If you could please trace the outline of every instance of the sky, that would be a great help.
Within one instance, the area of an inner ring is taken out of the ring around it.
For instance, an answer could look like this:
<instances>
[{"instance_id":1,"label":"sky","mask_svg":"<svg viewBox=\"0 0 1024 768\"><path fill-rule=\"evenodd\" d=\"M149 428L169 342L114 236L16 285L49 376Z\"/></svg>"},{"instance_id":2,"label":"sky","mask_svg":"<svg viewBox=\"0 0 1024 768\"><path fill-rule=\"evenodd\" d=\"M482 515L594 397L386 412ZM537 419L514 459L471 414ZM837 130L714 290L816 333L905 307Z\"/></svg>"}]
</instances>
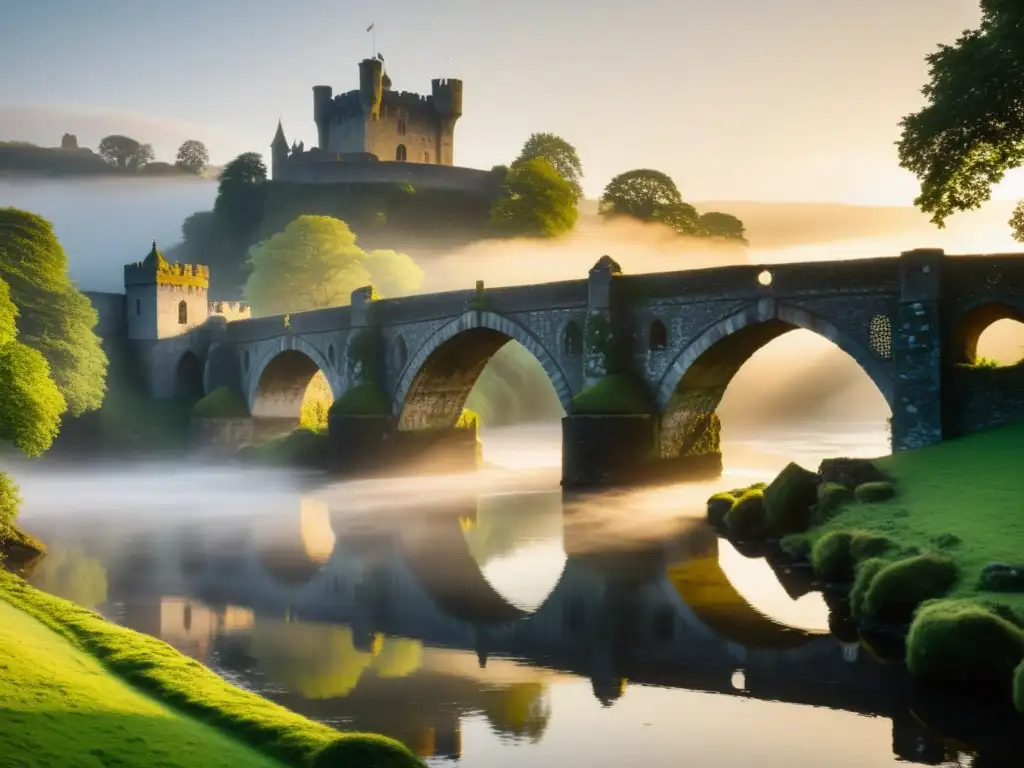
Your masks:
<instances>
[{"instance_id":1,"label":"sky","mask_svg":"<svg viewBox=\"0 0 1024 768\"><path fill-rule=\"evenodd\" d=\"M577 146L584 165L584 192L595 198L613 175L646 166L669 173L689 200L825 201L880 205L910 205L918 189L915 177L897 166L898 120L922 106L927 54L979 21L978 0L634 0L630 3L522 0L515 3L485 3L474 0L383 0L358 4L323 0L179 0L170 4L129 0L1 0L0 69L0 137L56 145L65 131L93 148L106 133L125 133L154 146L158 159L171 161L179 142L191 137L206 142L217 165L244 151L268 152L277 121L282 119L288 138L315 144L311 86L331 84L337 93L357 87L357 62L377 50L383 53L396 89L428 92L433 77L460 77L465 83L464 115L456 129L456 164L484 168L512 160L530 132L556 132ZM993 192L996 199L1024 198L1024 172L1016 171Z\"/></svg>"}]
</instances>

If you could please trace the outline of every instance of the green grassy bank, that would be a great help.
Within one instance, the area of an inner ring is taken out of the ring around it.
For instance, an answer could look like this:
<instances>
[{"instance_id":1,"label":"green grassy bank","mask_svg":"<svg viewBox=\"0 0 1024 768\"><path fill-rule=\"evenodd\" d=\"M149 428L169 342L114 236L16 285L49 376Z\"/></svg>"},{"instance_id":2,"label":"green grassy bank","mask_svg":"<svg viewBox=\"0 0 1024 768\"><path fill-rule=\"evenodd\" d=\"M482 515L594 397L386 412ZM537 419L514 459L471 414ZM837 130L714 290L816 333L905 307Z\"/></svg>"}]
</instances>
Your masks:
<instances>
[{"instance_id":1,"label":"green grassy bank","mask_svg":"<svg viewBox=\"0 0 1024 768\"><path fill-rule=\"evenodd\" d=\"M851 614L862 630L895 630L906 637L906 661L909 672L922 679L989 692L1014 704L1024 714L1020 666L1024 663L1024 511L1020 485L1024 472L1024 424L1020 424L862 463L855 473L829 479L825 462L817 475L792 464L765 488L742 489L713 497L708 504L709 519L740 540L777 539L782 550L794 559L809 561L819 581L847 586Z\"/></svg>"},{"instance_id":2,"label":"green grassy bank","mask_svg":"<svg viewBox=\"0 0 1024 768\"><path fill-rule=\"evenodd\" d=\"M341 734L229 683L161 641L111 623L96 614L32 588L15 576L0 572L0 762L4 766L195 766L368 766L391 768L422 765L412 753L394 740L367 734Z\"/></svg>"}]
</instances>

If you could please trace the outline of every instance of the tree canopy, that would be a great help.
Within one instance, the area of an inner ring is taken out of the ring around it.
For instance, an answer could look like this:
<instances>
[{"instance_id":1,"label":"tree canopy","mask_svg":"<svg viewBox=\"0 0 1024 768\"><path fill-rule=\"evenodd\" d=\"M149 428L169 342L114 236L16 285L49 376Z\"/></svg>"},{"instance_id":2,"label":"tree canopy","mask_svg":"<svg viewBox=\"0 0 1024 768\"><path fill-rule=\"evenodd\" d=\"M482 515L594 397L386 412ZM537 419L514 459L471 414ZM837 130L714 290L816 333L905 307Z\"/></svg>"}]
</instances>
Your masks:
<instances>
[{"instance_id":1,"label":"tree canopy","mask_svg":"<svg viewBox=\"0 0 1024 768\"><path fill-rule=\"evenodd\" d=\"M534 133L528 138L512 166L521 165L535 159L545 159L560 177L569 183L574 191L576 203L583 198L581 182L583 173L581 162L575 147L563 138L551 133Z\"/></svg>"},{"instance_id":2,"label":"tree canopy","mask_svg":"<svg viewBox=\"0 0 1024 768\"><path fill-rule=\"evenodd\" d=\"M190 139L183 142L177 152L175 166L187 172L198 175L202 173L209 163L209 154L205 145L199 141Z\"/></svg>"},{"instance_id":3,"label":"tree canopy","mask_svg":"<svg viewBox=\"0 0 1024 768\"><path fill-rule=\"evenodd\" d=\"M254 152L247 152L236 157L223 168L220 178L217 195L214 206L214 212L224 233L247 246L255 240L255 235L263 213L265 183L267 179L267 170L261 156Z\"/></svg>"},{"instance_id":4,"label":"tree canopy","mask_svg":"<svg viewBox=\"0 0 1024 768\"><path fill-rule=\"evenodd\" d=\"M522 162L518 162L512 166L506 177L501 195L492 206L491 221L509 234L542 237L556 237L570 232L574 227L578 218L576 189L555 170L547 159L540 157Z\"/></svg>"},{"instance_id":5,"label":"tree canopy","mask_svg":"<svg viewBox=\"0 0 1024 768\"><path fill-rule=\"evenodd\" d=\"M665 173L650 169L639 169L619 174L608 183L600 200L599 213L607 218L628 217L645 222L664 224L684 236L732 241L746 245L745 227L741 220L730 214L715 212L699 214L695 207L684 201L674 181Z\"/></svg>"},{"instance_id":6,"label":"tree canopy","mask_svg":"<svg viewBox=\"0 0 1024 768\"><path fill-rule=\"evenodd\" d=\"M250 275L245 286L244 295L258 315L281 314L348 304L353 290L379 282L383 296L415 289L422 283L423 273L408 256L392 251L375 251L368 254L356 244L356 237L345 222L331 217L306 215L296 218L282 231L251 249L249 261Z\"/></svg>"},{"instance_id":7,"label":"tree canopy","mask_svg":"<svg viewBox=\"0 0 1024 768\"><path fill-rule=\"evenodd\" d=\"M1002 180L1006 171L1024 164L1024 33L1024 5L1018 0L981 0L982 20L980 28L965 31L952 45L942 45L927 57L929 81L922 89L927 103L921 110L902 119L902 135L898 144L900 165L916 174L922 185L915 203L940 228L953 213L977 208L991 197L991 187Z\"/></svg>"},{"instance_id":8,"label":"tree canopy","mask_svg":"<svg viewBox=\"0 0 1024 768\"><path fill-rule=\"evenodd\" d=\"M1018 242L1024 243L1024 201L1020 201L1016 207L1009 222L1014 239Z\"/></svg>"},{"instance_id":9,"label":"tree canopy","mask_svg":"<svg viewBox=\"0 0 1024 768\"><path fill-rule=\"evenodd\" d=\"M132 138L121 135L108 135L101 140L98 147L98 154L107 162L117 168L124 170L137 170L153 160L155 155L152 146L148 144L143 144Z\"/></svg>"},{"instance_id":10,"label":"tree canopy","mask_svg":"<svg viewBox=\"0 0 1024 768\"><path fill-rule=\"evenodd\" d=\"M0 212L0 277L9 287L9 295L18 312L17 326L21 342L42 354L48 366L47 377L52 376L70 413L75 416L100 407L105 392L107 360L99 338L94 331L98 316L89 299L78 291L67 275L67 257L48 221L34 214L12 208L2 208Z\"/></svg>"}]
</instances>

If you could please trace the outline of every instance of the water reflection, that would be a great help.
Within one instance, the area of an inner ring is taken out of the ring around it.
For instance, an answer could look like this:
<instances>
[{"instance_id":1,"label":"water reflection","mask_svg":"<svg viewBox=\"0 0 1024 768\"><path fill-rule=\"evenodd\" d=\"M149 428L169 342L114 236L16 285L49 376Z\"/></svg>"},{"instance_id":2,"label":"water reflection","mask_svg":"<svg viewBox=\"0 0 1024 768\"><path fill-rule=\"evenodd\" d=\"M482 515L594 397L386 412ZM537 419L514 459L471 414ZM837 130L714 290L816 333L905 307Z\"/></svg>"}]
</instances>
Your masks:
<instances>
[{"instance_id":1,"label":"water reflection","mask_svg":"<svg viewBox=\"0 0 1024 768\"><path fill-rule=\"evenodd\" d=\"M897 666L877 664L853 642L828 633L836 613L796 575L780 581L763 559L747 557L716 537L695 515L678 514L707 496L708 487L663 489L568 500L549 486L512 494L503 480L484 492L438 480L428 504L386 498L394 489L310 487L235 474L235 496L164 492L147 515L134 506L146 490L138 483L126 504L114 492L71 509L52 501L83 496L72 475L24 482L26 525L52 548L33 578L42 588L94 607L133 628L162 638L230 679L309 716L345 729L379 731L400 739L433 762L457 760L470 765L620 765L642 753L646 765L677 765L682 756L697 765L892 765L900 761L958 765L958 751L984 747L989 764L1014 757L993 714L981 731L947 719L949 711L931 691L921 697Z\"/></svg>"}]
</instances>

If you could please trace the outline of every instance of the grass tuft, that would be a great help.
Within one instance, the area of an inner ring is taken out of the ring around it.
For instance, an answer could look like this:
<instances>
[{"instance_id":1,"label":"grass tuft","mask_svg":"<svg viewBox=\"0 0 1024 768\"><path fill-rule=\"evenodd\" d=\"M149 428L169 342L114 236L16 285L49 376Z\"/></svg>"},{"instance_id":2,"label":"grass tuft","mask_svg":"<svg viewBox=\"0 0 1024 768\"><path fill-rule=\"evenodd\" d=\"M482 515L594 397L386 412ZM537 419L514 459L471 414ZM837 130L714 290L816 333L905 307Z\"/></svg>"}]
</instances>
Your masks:
<instances>
[{"instance_id":1,"label":"grass tuft","mask_svg":"<svg viewBox=\"0 0 1024 768\"><path fill-rule=\"evenodd\" d=\"M872 582L879 572L891 562L881 557L873 557L856 564L854 579L849 596L850 615L856 620L864 619L865 610L864 605L865 597Z\"/></svg>"}]
</instances>

